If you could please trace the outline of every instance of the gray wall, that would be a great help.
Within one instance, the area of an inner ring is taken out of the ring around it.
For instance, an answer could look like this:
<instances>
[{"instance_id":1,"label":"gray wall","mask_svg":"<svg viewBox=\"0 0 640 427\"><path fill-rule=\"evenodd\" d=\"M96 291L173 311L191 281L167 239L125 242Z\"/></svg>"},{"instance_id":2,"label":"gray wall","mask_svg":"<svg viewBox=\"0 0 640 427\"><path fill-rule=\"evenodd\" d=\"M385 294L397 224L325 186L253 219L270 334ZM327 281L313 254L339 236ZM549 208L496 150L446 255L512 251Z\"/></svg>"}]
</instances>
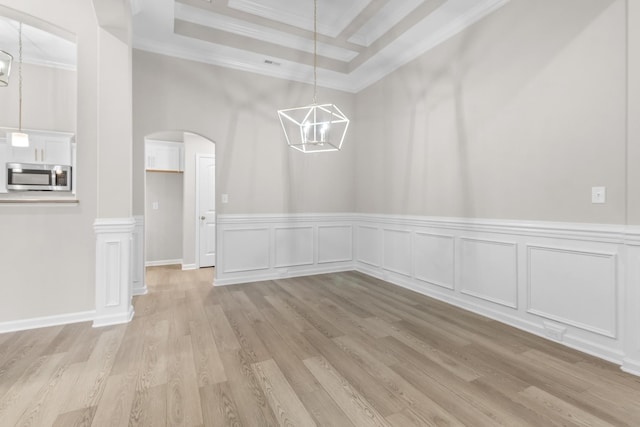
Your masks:
<instances>
[{"instance_id":1,"label":"gray wall","mask_svg":"<svg viewBox=\"0 0 640 427\"><path fill-rule=\"evenodd\" d=\"M504 7L453 39L424 55L357 95L356 135L357 145L357 208L359 212L602 223L624 223L626 198L626 25L625 0L513 0ZM591 203L591 186L607 186L607 203L599 206Z\"/></svg>"},{"instance_id":2,"label":"gray wall","mask_svg":"<svg viewBox=\"0 0 640 427\"><path fill-rule=\"evenodd\" d=\"M68 96L76 96L77 113L76 126L78 184L77 189L78 205L50 206L18 206L0 205L0 234L2 242L0 246L0 322L90 311L95 309L95 239L93 224L96 218L105 216L130 217L131 186L120 184L123 179L130 184L131 132L130 119L125 118L131 102L121 98L123 91L131 93L130 82L121 72L128 67L126 42L104 42L110 38L99 25L92 2L84 0L1 0L0 13L46 29L55 27L76 34L78 46L77 92L71 91ZM25 118L25 127L51 127L68 131L69 121L53 122L33 122L34 118ZM115 170L122 172L116 180L108 180ZM109 69L108 77L100 78L101 70ZM103 174L102 185L97 184L99 173ZM9 107L8 114L13 118L18 104L14 111ZM100 155L101 150L110 151L111 155ZM99 210L98 199L105 207L104 211ZM109 7L123 2L113 0ZM114 52L125 55L114 57Z\"/></svg>"},{"instance_id":3,"label":"gray wall","mask_svg":"<svg viewBox=\"0 0 640 427\"><path fill-rule=\"evenodd\" d=\"M77 80L76 72L67 70L28 64L23 64L23 110L22 125L24 129L41 129L75 133L77 113ZM18 128L18 113L19 94L18 85L18 65L16 60L13 65L9 86L0 89L0 127Z\"/></svg>"},{"instance_id":4,"label":"gray wall","mask_svg":"<svg viewBox=\"0 0 640 427\"><path fill-rule=\"evenodd\" d=\"M174 260L182 260L183 220L183 199L184 195L183 186L183 173L153 172L146 172L146 198L145 233L145 257L147 262L152 262ZM152 208L155 201L158 205L158 210Z\"/></svg>"},{"instance_id":5,"label":"gray wall","mask_svg":"<svg viewBox=\"0 0 640 427\"><path fill-rule=\"evenodd\" d=\"M355 208L355 178L353 173L355 142L353 134L345 144L345 149L338 153L307 155L295 152L286 146L277 115L278 109L309 104L312 100L312 86L140 51L133 49L134 162L133 199L135 214L143 213L144 137L152 133L167 130L189 131L216 142L216 192L229 194L229 203L219 206L219 213L343 212L352 212ZM319 101L330 100L335 103L349 116L353 116L355 97L351 94L325 89L319 89Z\"/></svg>"},{"instance_id":6,"label":"gray wall","mask_svg":"<svg viewBox=\"0 0 640 427\"><path fill-rule=\"evenodd\" d=\"M344 152L327 155L305 156L285 148L275 112L279 107L308 104L310 87L303 85L134 50L134 164L141 164L140 142L146 134L163 129L191 130L217 142L217 192L230 194L230 204L219 206L219 213L358 212L601 223L626 223L635 183L628 184L627 159L627 87L626 2L622 0L585 0L542 1L513 0L502 9L356 95L321 89L325 99L333 99L354 119ZM591 204L592 186L607 186L607 204ZM139 211L140 172L134 167L134 211Z\"/></svg>"}]
</instances>

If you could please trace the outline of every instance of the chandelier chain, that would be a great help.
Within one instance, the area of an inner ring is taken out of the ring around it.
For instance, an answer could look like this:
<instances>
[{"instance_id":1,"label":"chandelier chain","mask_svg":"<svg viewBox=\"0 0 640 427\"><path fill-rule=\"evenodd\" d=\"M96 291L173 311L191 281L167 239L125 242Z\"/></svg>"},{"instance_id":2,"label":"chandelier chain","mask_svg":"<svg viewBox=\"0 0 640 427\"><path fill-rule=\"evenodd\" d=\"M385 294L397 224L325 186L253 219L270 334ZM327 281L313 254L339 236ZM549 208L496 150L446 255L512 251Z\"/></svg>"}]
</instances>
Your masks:
<instances>
[{"instance_id":1,"label":"chandelier chain","mask_svg":"<svg viewBox=\"0 0 640 427\"><path fill-rule=\"evenodd\" d=\"M314 53L313 57L314 63L313 61L314 75L314 84L313 103L317 105L317 0L314 0Z\"/></svg>"}]
</instances>

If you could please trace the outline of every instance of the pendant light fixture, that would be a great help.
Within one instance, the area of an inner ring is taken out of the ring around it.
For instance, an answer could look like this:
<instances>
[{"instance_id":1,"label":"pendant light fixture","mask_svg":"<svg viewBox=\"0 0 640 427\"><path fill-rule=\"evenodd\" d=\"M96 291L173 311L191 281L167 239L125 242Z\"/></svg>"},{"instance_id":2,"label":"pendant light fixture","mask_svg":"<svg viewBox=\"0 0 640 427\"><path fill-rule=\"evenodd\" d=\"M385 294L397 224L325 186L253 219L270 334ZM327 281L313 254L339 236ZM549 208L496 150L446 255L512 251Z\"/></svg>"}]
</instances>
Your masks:
<instances>
[{"instance_id":1,"label":"pendant light fixture","mask_svg":"<svg viewBox=\"0 0 640 427\"><path fill-rule=\"evenodd\" d=\"M22 33L22 21L19 24L19 52L18 73L19 105L19 123L18 132L12 132L11 137L11 145L15 147L29 147L29 138L28 134L22 132L22 82L23 84L22 75L23 54Z\"/></svg>"},{"instance_id":2,"label":"pendant light fixture","mask_svg":"<svg viewBox=\"0 0 640 427\"><path fill-rule=\"evenodd\" d=\"M14 57L7 52L0 50L0 87L5 87L8 85L11 68L12 61Z\"/></svg>"},{"instance_id":3,"label":"pendant light fixture","mask_svg":"<svg viewBox=\"0 0 640 427\"><path fill-rule=\"evenodd\" d=\"M317 0L314 0L314 31L313 72L313 104L306 106L279 110L278 114L287 142L290 147L305 153L314 153L341 150L349 123L349 120L335 104L317 104Z\"/></svg>"}]
</instances>

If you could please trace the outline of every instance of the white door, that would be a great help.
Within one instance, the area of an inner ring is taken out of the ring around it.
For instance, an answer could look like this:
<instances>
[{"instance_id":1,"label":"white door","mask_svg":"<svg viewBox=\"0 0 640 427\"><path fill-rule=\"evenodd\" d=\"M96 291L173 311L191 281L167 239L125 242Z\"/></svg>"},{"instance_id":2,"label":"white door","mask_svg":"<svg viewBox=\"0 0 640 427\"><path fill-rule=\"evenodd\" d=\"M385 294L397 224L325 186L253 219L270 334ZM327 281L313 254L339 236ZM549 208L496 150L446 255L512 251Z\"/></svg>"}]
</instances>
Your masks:
<instances>
[{"instance_id":1,"label":"white door","mask_svg":"<svg viewBox=\"0 0 640 427\"><path fill-rule=\"evenodd\" d=\"M197 198L199 233L199 267L210 267L215 265L216 228L215 205L215 160L214 156L204 155L198 155L197 158Z\"/></svg>"}]
</instances>

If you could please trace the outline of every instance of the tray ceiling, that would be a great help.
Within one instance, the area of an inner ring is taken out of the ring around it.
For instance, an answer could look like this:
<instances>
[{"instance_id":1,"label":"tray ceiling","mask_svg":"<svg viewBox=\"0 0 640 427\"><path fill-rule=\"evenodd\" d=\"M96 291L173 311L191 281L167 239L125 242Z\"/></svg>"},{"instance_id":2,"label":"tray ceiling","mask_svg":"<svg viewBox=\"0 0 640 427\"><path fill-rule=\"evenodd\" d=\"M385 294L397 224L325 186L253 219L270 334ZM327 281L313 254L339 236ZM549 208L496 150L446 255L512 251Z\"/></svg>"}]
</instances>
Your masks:
<instances>
[{"instance_id":1,"label":"tray ceiling","mask_svg":"<svg viewBox=\"0 0 640 427\"><path fill-rule=\"evenodd\" d=\"M134 36L134 48L302 82L311 82L313 74L313 0L132 0ZM508 2L510 0L318 0L318 85L353 92L358 92L406 63L458 33Z\"/></svg>"}]
</instances>

